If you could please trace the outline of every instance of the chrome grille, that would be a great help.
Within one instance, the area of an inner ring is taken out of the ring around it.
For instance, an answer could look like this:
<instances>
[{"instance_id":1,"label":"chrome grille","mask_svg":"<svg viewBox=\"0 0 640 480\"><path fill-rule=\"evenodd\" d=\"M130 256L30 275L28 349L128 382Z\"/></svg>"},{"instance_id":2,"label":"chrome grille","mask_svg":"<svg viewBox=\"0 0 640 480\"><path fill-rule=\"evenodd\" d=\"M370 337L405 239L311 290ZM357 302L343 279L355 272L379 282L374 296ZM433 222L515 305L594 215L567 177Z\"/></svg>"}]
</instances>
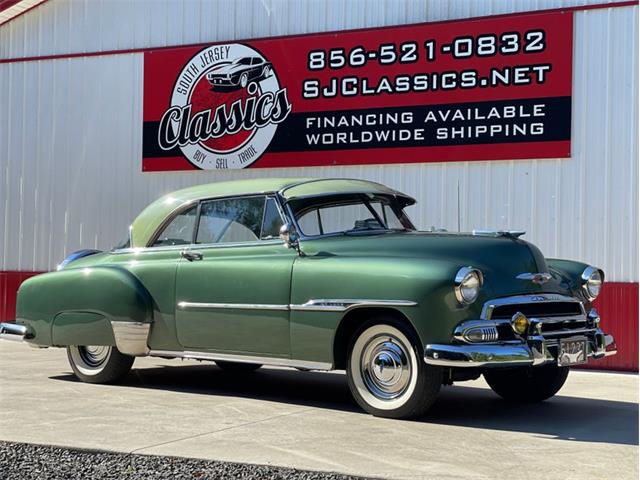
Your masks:
<instances>
[{"instance_id":1,"label":"chrome grille","mask_svg":"<svg viewBox=\"0 0 640 480\"><path fill-rule=\"evenodd\" d=\"M542 335L546 338L559 338L570 335L587 333L592 330L587 324L587 319L583 304L574 298L555 294L541 294L537 295L522 295L491 300L485 303L482 313L483 319L500 320L510 320L512 316L519 311L531 319L536 319L540 322Z\"/></svg>"}]
</instances>

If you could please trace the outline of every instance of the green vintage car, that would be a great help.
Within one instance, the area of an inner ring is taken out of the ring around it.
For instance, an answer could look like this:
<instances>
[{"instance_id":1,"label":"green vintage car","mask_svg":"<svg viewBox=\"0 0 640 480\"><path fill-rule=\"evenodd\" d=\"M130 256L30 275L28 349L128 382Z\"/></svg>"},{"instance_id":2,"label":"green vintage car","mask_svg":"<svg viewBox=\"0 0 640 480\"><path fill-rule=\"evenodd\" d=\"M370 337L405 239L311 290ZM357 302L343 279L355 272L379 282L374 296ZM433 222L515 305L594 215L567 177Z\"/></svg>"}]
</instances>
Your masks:
<instances>
[{"instance_id":1,"label":"green vintage car","mask_svg":"<svg viewBox=\"0 0 640 480\"><path fill-rule=\"evenodd\" d=\"M434 401L442 385L484 376L493 390L507 400L524 402L541 401L554 395L566 381L570 366L615 353L614 339L599 328L600 319L592 304L601 289L604 272L580 262L545 258L535 246L518 238L524 232L488 231L461 233L416 230L403 209L416 201L409 196L374 182L345 179L260 179L203 185L174 192L152 203L132 223L127 240L107 253L87 249L68 256L55 271L27 279L18 291L16 323L1 323L0 336L17 338L35 346L66 347L72 369L80 380L93 383L116 382L128 373L137 355L212 360L223 369L245 375L265 364L311 370L346 369L349 387L360 407L375 415L400 419L423 414Z\"/></svg>"}]
</instances>

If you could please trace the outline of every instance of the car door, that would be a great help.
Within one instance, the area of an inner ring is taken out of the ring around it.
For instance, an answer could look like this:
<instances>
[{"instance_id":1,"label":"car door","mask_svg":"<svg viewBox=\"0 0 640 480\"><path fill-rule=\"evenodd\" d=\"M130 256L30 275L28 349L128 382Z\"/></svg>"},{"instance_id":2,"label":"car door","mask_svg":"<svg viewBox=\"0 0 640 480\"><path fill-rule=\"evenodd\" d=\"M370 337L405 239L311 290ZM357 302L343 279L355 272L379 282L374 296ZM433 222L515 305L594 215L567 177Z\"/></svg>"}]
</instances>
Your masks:
<instances>
[{"instance_id":1,"label":"car door","mask_svg":"<svg viewBox=\"0 0 640 480\"><path fill-rule=\"evenodd\" d=\"M251 74L252 78L257 80L260 76L262 67L262 60L258 57L252 57L252 61Z\"/></svg>"},{"instance_id":2,"label":"car door","mask_svg":"<svg viewBox=\"0 0 640 480\"><path fill-rule=\"evenodd\" d=\"M277 235L283 219L275 198L261 195L203 201L200 205L194 243L184 251L178 266L176 278L176 323L178 339L185 349L210 350L219 352L288 357L290 352L289 341L289 306L292 268L296 253L283 247Z\"/></svg>"}]
</instances>

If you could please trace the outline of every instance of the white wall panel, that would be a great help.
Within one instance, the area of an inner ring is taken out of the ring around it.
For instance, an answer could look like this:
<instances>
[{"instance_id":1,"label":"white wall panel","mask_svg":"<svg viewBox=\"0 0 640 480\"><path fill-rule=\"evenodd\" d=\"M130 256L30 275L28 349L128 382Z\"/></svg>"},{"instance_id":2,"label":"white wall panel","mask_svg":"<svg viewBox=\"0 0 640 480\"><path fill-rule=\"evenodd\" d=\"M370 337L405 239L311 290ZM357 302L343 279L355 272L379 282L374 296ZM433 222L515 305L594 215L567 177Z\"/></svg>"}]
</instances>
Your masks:
<instances>
[{"instance_id":1,"label":"white wall panel","mask_svg":"<svg viewBox=\"0 0 640 480\"><path fill-rule=\"evenodd\" d=\"M611 3L615 0L396 0L136 0L50 0L30 12L0 27L0 59L5 58L141 48L293 34L443 20L601 3Z\"/></svg>"},{"instance_id":2,"label":"white wall panel","mask_svg":"<svg viewBox=\"0 0 640 480\"><path fill-rule=\"evenodd\" d=\"M146 204L166 192L193 184L240 178L279 176L341 176L377 180L417 197L420 205L409 212L421 229L434 226L457 230L459 184L461 228L525 229L525 238L537 244L547 255L583 260L605 268L609 280L638 282L638 7L575 12L572 159L564 159L251 170L215 172L142 173L142 54L132 54L0 64L0 270L42 270L52 268L66 254L79 248L109 248L123 236L131 220ZM11 22L11 33L0 27L0 49L6 55L60 52L77 42L86 50L154 45L258 36L480 15L513 10L559 6L559 2L340 2L243 2L189 2L180 9L175 2L143 2L145 15L135 13L141 6L132 7L135 29L127 26L128 19L117 24L119 2L91 2L53 0L24 17L39 33L35 37L20 30L18 20ZM91 28L96 37L85 43L76 28ZM47 11L57 20L54 28L45 16ZM67 28L67 33L58 32L58 21ZM82 26L65 19L83 18ZM197 16L186 5L195 5Z\"/></svg>"}]
</instances>

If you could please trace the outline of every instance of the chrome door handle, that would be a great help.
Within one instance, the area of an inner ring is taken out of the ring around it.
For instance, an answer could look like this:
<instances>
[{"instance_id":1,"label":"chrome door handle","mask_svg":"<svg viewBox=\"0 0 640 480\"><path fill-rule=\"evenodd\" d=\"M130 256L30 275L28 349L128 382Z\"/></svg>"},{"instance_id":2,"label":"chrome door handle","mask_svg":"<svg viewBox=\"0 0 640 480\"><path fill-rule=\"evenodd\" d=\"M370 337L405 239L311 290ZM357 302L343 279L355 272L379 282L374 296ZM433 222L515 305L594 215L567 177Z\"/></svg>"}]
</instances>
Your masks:
<instances>
[{"instance_id":1,"label":"chrome door handle","mask_svg":"<svg viewBox=\"0 0 640 480\"><path fill-rule=\"evenodd\" d=\"M199 261L203 259L203 255L201 252L185 250L181 252L181 256L191 262L192 261Z\"/></svg>"}]
</instances>

